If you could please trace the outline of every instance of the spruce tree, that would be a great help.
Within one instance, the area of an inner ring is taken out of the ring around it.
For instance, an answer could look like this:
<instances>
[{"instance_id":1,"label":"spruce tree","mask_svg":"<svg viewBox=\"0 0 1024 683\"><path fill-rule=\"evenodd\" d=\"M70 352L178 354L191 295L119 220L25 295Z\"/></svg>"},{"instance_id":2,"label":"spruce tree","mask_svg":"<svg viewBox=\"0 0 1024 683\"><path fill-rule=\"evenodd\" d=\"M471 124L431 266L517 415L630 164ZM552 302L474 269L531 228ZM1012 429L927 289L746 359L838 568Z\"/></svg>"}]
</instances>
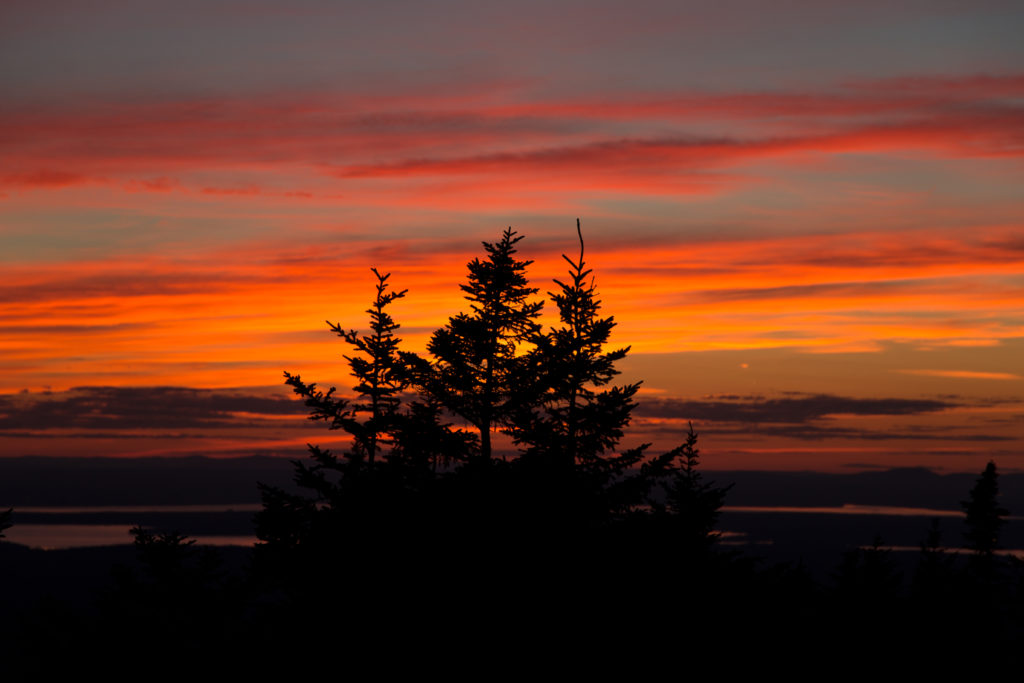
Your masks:
<instances>
[{"instance_id":1,"label":"spruce tree","mask_svg":"<svg viewBox=\"0 0 1024 683\"><path fill-rule=\"evenodd\" d=\"M507 426L510 419L528 399L530 380L523 376L524 363L519 349L535 337L539 327L537 321L544 302L529 300L539 290L529 287L524 270L533 262L515 259L516 245L522 238L508 227L498 243L482 242L488 258L475 259L468 264L468 282L460 286L472 310L450 318L448 324L434 333L427 350L435 357L432 372L422 380L424 391L448 410L466 420L478 430L480 439L479 454L484 461L491 460L491 431Z\"/></svg>"},{"instance_id":2,"label":"spruce tree","mask_svg":"<svg viewBox=\"0 0 1024 683\"><path fill-rule=\"evenodd\" d=\"M668 469L672 473L665 486L666 508L673 515L681 532L680 540L684 549L689 552L703 552L709 550L719 536L715 529L726 494L732 488L732 484L722 487L705 480L699 470L699 451L696 446L698 437L690 423L685 442L662 457L669 462Z\"/></svg>"},{"instance_id":3,"label":"spruce tree","mask_svg":"<svg viewBox=\"0 0 1024 683\"><path fill-rule=\"evenodd\" d=\"M387 440L394 427L395 415L400 403L400 394L408 385L408 373L404 371L398 347L401 340L393 334L399 327L385 308L395 300L404 297L407 290L389 292L387 281L391 274L381 275L376 268L371 268L377 279L375 300L369 310L371 335L361 335L355 330L347 330L327 320L328 327L363 355L344 356L357 383L352 389L361 399L354 402L334 397L335 387L325 393L317 390L316 385L303 383L300 376L285 372L286 381L311 409L310 419L327 421L331 429L342 429L353 435L353 449L350 459L366 460L372 468L381 440Z\"/></svg>"},{"instance_id":4,"label":"spruce tree","mask_svg":"<svg viewBox=\"0 0 1024 683\"><path fill-rule=\"evenodd\" d=\"M990 557L998 547L1000 530L1005 523L1009 511L999 505L998 475L995 463L990 461L969 494L969 499L960 503L966 514L965 522L967 527L965 535L969 547L979 555Z\"/></svg>"},{"instance_id":5,"label":"spruce tree","mask_svg":"<svg viewBox=\"0 0 1024 683\"><path fill-rule=\"evenodd\" d=\"M535 400L537 407L524 405L513 434L516 441L528 447L527 453L558 461L560 469L600 467L601 458L617 445L629 420L639 383L615 387L607 387L619 372L614 364L626 356L629 346L610 351L603 350L615 325L613 316L599 317L600 305L591 271L584 262L584 243L578 218L577 230L580 246L579 257L574 261L563 253L562 258L570 265L568 282L554 280L560 291L548 293L558 308L561 325L535 338L536 351L530 356L543 391Z\"/></svg>"},{"instance_id":6,"label":"spruce tree","mask_svg":"<svg viewBox=\"0 0 1024 683\"><path fill-rule=\"evenodd\" d=\"M335 397L335 386L325 392L296 375L285 372L286 382L310 409L309 419L327 423L330 429L347 431L352 437L352 443L341 459L326 449L309 444L310 462L295 460L295 483L309 493L294 493L260 484L264 508L256 517L258 538L277 548L287 548L309 543L331 543L343 518L369 515L370 508L386 506L389 497L403 486L387 480L376 458L382 444L390 444L411 461L416 453L402 432L407 431L435 437L434 441L449 443L433 433L446 430L429 408L410 409L409 415L400 415L400 395L409 383L408 356L398 351L399 338L393 333L399 328L386 309L391 303L405 295L406 291L388 291L388 276L371 269L377 279L375 300L367 312L370 317L370 334L364 335L327 321L329 328L361 353L344 356L357 383L353 388L356 400ZM401 480L406 474L400 466L391 468L398 471L395 479Z\"/></svg>"},{"instance_id":7,"label":"spruce tree","mask_svg":"<svg viewBox=\"0 0 1024 683\"><path fill-rule=\"evenodd\" d=\"M400 402L399 395L406 385L406 376L401 369L398 356L398 345L401 340L393 334L399 327L385 309L392 302L405 296L407 290L387 292L387 281L391 274L381 275L375 267L372 271L377 278L376 296L372 307L366 311L370 316L371 335L361 335L355 330L343 330L339 324L327 323L332 330L365 356L344 356L358 382L353 390L365 399L353 405L353 411L369 413L369 417L355 431L356 440L366 451L369 463L373 465L378 447L378 440L391 431L394 416Z\"/></svg>"}]
</instances>

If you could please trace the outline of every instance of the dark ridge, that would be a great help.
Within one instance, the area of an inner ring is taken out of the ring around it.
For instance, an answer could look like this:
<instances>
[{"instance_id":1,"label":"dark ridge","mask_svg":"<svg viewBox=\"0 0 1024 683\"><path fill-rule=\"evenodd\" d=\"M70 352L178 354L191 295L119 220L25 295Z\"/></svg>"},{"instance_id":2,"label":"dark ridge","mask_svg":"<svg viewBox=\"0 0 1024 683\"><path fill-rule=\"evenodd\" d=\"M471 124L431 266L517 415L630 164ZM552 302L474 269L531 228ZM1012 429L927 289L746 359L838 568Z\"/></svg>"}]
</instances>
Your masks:
<instances>
[{"instance_id":1,"label":"dark ridge","mask_svg":"<svg viewBox=\"0 0 1024 683\"><path fill-rule=\"evenodd\" d=\"M252 504L261 502L255 481L288 488L294 473L289 459L266 456L254 456L224 459L197 456L168 458L127 458L27 456L0 458L0 507L118 505ZM969 473L939 474L925 468L894 468L889 470L842 474L806 471L792 472L746 470L705 472L708 478L721 483L735 483L727 500L728 506L830 506L847 504L884 505L959 510L959 503L978 475ZM1014 514L1024 514L1024 474L1006 473L1000 475L1002 504Z\"/></svg>"},{"instance_id":2,"label":"dark ridge","mask_svg":"<svg viewBox=\"0 0 1024 683\"><path fill-rule=\"evenodd\" d=\"M257 480L286 487L292 480L292 467L288 459L263 456L255 456L225 459L196 456L173 458L135 458L36 456L0 458L0 505L9 506L166 505L206 504L254 504L260 501Z\"/></svg>"},{"instance_id":3,"label":"dark ridge","mask_svg":"<svg viewBox=\"0 0 1024 683\"><path fill-rule=\"evenodd\" d=\"M894 468L888 470L851 473L788 472L768 471L707 471L707 476L716 481L735 484L726 503L730 506L834 506L848 504L916 507L960 511L959 502L974 483L977 473L938 474L926 468ZM1024 514L1024 474L1000 474L1001 503L1014 514Z\"/></svg>"}]
</instances>

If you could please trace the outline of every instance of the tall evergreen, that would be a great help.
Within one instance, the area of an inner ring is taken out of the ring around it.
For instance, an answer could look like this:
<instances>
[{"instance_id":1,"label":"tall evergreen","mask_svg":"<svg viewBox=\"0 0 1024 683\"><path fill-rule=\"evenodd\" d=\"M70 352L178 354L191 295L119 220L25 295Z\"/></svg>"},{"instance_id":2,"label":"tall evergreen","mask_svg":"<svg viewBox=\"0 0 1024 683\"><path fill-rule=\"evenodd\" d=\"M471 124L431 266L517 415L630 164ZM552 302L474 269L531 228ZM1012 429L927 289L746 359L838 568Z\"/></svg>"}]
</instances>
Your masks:
<instances>
[{"instance_id":1,"label":"tall evergreen","mask_svg":"<svg viewBox=\"0 0 1024 683\"><path fill-rule=\"evenodd\" d=\"M329 322L328 327L361 353L345 356L355 382L356 400L335 397L336 387L322 392L315 383L305 383L300 376L285 372L286 381L310 409L309 419L326 422L331 430L342 430L352 435L352 443L341 459L326 449L309 445L309 462L294 460L296 484L309 493L291 493L275 487L260 485L264 508L256 517L258 538L278 548L293 547L308 543L331 543L344 517L367 511L370 505L384 505L381 480L386 476L405 478L406 468L399 466L384 474L375 456L385 443L411 462L419 452L410 444L405 432L421 435L423 444L439 442L445 447L455 447L436 433L447 431L428 407L410 408L407 415L400 413L400 395L410 380L395 332L399 327L387 311L388 305L405 295L406 291L388 291L388 276L372 269L377 279L375 300L367 312L370 318L370 334L364 335Z\"/></svg>"},{"instance_id":2,"label":"tall evergreen","mask_svg":"<svg viewBox=\"0 0 1024 683\"><path fill-rule=\"evenodd\" d=\"M408 373L404 371L398 348L400 340L394 333L400 327L385 308L395 300L404 297L407 290L387 292L389 274L381 275L376 268L371 268L377 279L375 300L367 312L370 317L370 335L360 335L357 330L346 329L327 320L328 327L363 355L344 356L350 367L351 375L358 381L352 390L361 398L355 402L334 397L334 386L325 393L317 390L315 384L307 384L298 376L285 372L286 381L311 409L310 419L327 421L331 429L342 429L353 435L351 459L366 460L372 466L382 440L387 440L394 427L396 413L400 403L400 394L408 383Z\"/></svg>"},{"instance_id":3,"label":"tall evergreen","mask_svg":"<svg viewBox=\"0 0 1024 683\"><path fill-rule=\"evenodd\" d=\"M520 349L535 337L539 327L537 321L544 302L529 300L539 290L528 286L525 270L532 262L515 259L516 245L522 238L508 227L498 243L482 242L488 258L475 259L468 264L468 283L460 286L472 310L450 318L448 324L434 333L427 348L435 359L433 370L425 380L423 389L450 411L466 420L478 430L480 438L480 456L485 462L492 457L491 431L508 425L510 419L528 399L530 382L523 375L524 363Z\"/></svg>"},{"instance_id":4,"label":"tall evergreen","mask_svg":"<svg viewBox=\"0 0 1024 683\"><path fill-rule=\"evenodd\" d=\"M339 324L328 323L331 329L364 356L344 356L358 382L353 390L365 399L353 405L354 412L367 412L370 416L356 431L357 442L365 449L370 465L374 463L379 439L391 429L394 415L400 402L399 393L406 387L406 377L399 366L398 347L400 340L394 333L399 327L385 309L389 304L405 295L407 290L387 292L389 274L382 275L373 267L372 271L377 278L376 295L373 305L367 311L370 317L371 334L362 336L355 330L343 330Z\"/></svg>"},{"instance_id":5,"label":"tall evergreen","mask_svg":"<svg viewBox=\"0 0 1024 683\"><path fill-rule=\"evenodd\" d=\"M613 387L607 387L619 372L614 364L626 356L630 347L604 351L615 323L613 316L599 317L601 302L597 299L594 280L584 260L584 243L578 218L577 230L580 246L579 256L575 261L563 254L562 258L569 264L569 282L554 280L560 291L548 293L558 308L561 325L536 338L536 351L530 357L543 390L536 400L537 408L525 405L513 433L516 442L527 446L528 453L558 462L557 467L566 471L578 467L585 469L600 467L602 457L617 445L629 420L639 383Z\"/></svg>"}]
</instances>

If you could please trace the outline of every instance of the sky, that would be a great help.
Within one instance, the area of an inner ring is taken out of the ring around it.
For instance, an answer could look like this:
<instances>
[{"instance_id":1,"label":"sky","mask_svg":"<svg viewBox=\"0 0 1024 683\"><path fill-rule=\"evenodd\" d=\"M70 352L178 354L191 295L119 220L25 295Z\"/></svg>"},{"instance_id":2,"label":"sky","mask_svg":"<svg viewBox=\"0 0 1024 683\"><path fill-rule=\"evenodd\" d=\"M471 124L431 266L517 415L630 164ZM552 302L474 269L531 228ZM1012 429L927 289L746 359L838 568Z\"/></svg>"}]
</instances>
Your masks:
<instances>
[{"instance_id":1,"label":"sky","mask_svg":"<svg viewBox=\"0 0 1024 683\"><path fill-rule=\"evenodd\" d=\"M848 1L433 2L4 0L0 13L0 455L232 456L262 454L302 457L305 442L342 447L341 437L303 419L305 408L283 385L283 370L349 393L346 347L325 321L365 330L376 267L409 293L392 307L406 349L423 352L430 333L466 307L459 290L468 262L509 225L520 234L532 284L547 293L575 250L578 216L604 311L617 321L611 345L631 347L620 380L643 382L626 446L652 441L652 453L672 449L692 421L708 468L843 471L909 466L979 472L991 458L1004 470L1024 471L1024 46L1024 5L1018 2Z\"/></svg>"}]
</instances>

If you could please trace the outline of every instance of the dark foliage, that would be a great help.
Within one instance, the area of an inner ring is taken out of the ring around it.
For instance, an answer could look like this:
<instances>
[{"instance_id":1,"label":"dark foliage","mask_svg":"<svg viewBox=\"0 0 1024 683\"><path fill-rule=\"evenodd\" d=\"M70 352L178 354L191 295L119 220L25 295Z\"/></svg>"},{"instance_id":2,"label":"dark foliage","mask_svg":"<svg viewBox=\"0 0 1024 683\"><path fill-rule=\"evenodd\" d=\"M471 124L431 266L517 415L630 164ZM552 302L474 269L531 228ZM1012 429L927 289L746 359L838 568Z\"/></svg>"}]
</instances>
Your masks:
<instances>
[{"instance_id":1,"label":"dark foliage","mask_svg":"<svg viewBox=\"0 0 1024 683\"><path fill-rule=\"evenodd\" d=\"M4 531L12 526L10 519L13 513L13 508L8 509L8 510L0 512L0 539L5 538Z\"/></svg>"},{"instance_id":2,"label":"dark foliage","mask_svg":"<svg viewBox=\"0 0 1024 683\"><path fill-rule=\"evenodd\" d=\"M525 270L533 262L515 259L516 245L524 238L508 228L497 243L483 243L487 256L486 260L475 259L468 264L467 284L460 285L471 310L450 318L448 324L434 332L427 349L434 358L430 373L421 376L421 390L454 414L466 420L479 431L479 456L487 461L492 455L491 435L493 429L509 426L511 419L525 403L529 403L535 378L525 373L520 352L523 346L534 340L539 328L537 321L544 303L529 300L539 290L528 286Z\"/></svg>"},{"instance_id":3,"label":"dark foliage","mask_svg":"<svg viewBox=\"0 0 1024 683\"><path fill-rule=\"evenodd\" d=\"M518 465L532 479L547 482L554 506L561 500L580 519L598 522L622 517L648 502L647 497L659 477L668 477L677 452L653 459L645 457L649 444L615 452L636 406L634 399L640 383L611 387L611 383L619 373L614 364L625 357L630 347L605 351L615 322L613 317L600 317L601 307L591 270L585 267L583 234L577 221L580 252L577 259L561 256L569 264L568 281L554 280L559 290L548 294L558 309L560 325L545 332L537 329L531 339L534 349L523 358L528 375L522 383L534 391L529 401L521 404L507 431L523 450Z\"/></svg>"},{"instance_id":4,"label":"dark foliage","mask_svg":"<svg viewBox=\"0 0 1024 683\"><path fill-rule=\"evenodd\" d=\"M717 537L713 529L727 489L701 481L694 431L680 447L658 456L647 455L649 445L617 450L633 409L638 384L610 386L629 347L605 351L615 320L601 316L593 278L584 261L582 234L577 223L581 255L570 263L569 279L550 295L559 310L560 325L545 332L536 321L542 308L524 274L529 262L514 257L521 237L508 228L497 243L483 243L487 258L471 260L463 289L470 309L453 317L430 338L429 360L401 350L387 306L406 294L387 292L387 276L373 270L378 279L375 302L369 310L371 334L364 336L331 323L329 327L360 353L345 357L356 380L354 399L340 398L286 372L286 382L304 399L313 419L352 434L352 445L338 456L311 444L308 461L294 461L296 492L261 485L264 507L256 518L258 543L255 568L269 591L279 591L293 607L320 605L325 597L304 578L312 572L341 575L367 589L358 597L343 592L349 609L379 610L385 604L423 600L422 581L449 582L448 600L468 608L479 591L490 593L487 583L507 574L520 598L533 601L565 583L550 584L550 574L580 576L575 585L594 589L608 579L585 568L605 565L625 579L636 569L621 558L659 555L665 570L710 552ZM521 449L512 459L492 458L491 434L499 430L507 433Z\"/></svg>"},{"instance_id":5,"label":"dark foliage","mask_svg":"<svg viewBox=\"0 0 1024 683\"><path fill-rule=\"evenodd\" d=\"M915 596L922 604L924 609L930 609L934 606L941 607L953 590L955 557L945 551L942 546L942 537L937 518L932 520L927 534L921 545L919 557L913 580L913 589Z\"/></svg>"},{"instance_id":6,"label":"dark foliage","mask_svg":"<svg viewBox=\"0 0 1024 683\"><path fill-rule=\"evenodd\" d=\"M968 500L960 502L966 514L965 522L966 526L965 538L970 548L980 555L990 556L998 548L1000 530L1004 524L1009 511L999 505L998 475L995 463L990 461L970 492Z\"/></svg>"},{"instance_id":7,"label":"dark foliage","mask_svg":"<svg viewBox=\"0 0 1024 683\"><path fill-rule=\"evenodd\" d=\"M670 478L661 485L665 493L663 510L669 513L671 519L679 529L683 546L690 552L706 552L717 539L716 526L725 497L732 485L721 487L705 480L699 470L699 451L696 446L697 436L690 423L685 442L664 456L665 466L671 474Z\"/></svg>"},{"instance_id":8,"label":"dark foliage","mask_svg":"<svg viewBox=\"0 0 1024 683\"><path fill-rule=\"evenodd\" d=\"M221 554L176 533L133 528L136 560L113 573L113 584L91 613L43 600L14 627L0 629L0 658L10 669L25 663L35 680L54 673L45 657L57 647L75 664L114 661L133 676L156 667L153 652L170 661L157 671L180 679L185 668L216 658L266 679L273 665L288 667L288 675L330 673L404 660L419 666L449 642L482 659L523 652L574 662L623 654L635 664L682 648L703 658L741 652L757 663L787 658L819 675L838 662L912 661L923 670L950 659L1018 663L1024 646L1024 565L995 553L1007 511L999 506L996 467L990 462L963 504L972 559L943 549L938 524L932 524L913 570L877 537L872 545L847 550L829 585L817 582L802 564L765 566L761 561L722 549L716 527L729 488L704 479L692 424L682 445L655 455L648 444L620 450L639 384L613 385L628 347L606 350L615 322L601 310L578 222L580 253L550 296L559 311L559 325L545 331L536 322L541 307L524 275L529 262L514 259L520 237L508 229L497 244L484 243L486 259L471 261L464 291L470 308L432 335L429 359L402 350L389 306L407 293L388 291L389 276L373 270L377 283L366 335L327 323L354 350L345 357L355 382L345 398L285 372L286 381L317 420L352 437L339 455L310 444L308 459L294 461L294 487L259 486L264 506L254 520L259 541L249 565L233 574L224 568ZM519 450L509 458L493 457L490 436L506 433ZM0 535L9 526L10 510L0 513Z\"/></svg>"},{"instance_id":9,"label":"dark foliage","mask_svg":"<svg viewBox=\"0 0 1024 683\"><path fill-rule=\"evenodd\" d=\"M559 466L568 471L577 466L587 469L595 468L598 460L617 446L629 421L639 383L607 388L618 372L614 364L626 356L629 347L606 352L604 348L615 325L613 317L599 317L600 306L591 272L585 265L583 237L577 220L580 254L575 261L564 255L563 259L569 263L570 284L555 280L560 291L548 293L558 308L561 326L543 334L538 330L532 339L535 349L528 357L537 394L529 404L521 406L522 410L510 429L515 441L527 447L525 455L560 461Z\"/></svg>"}]
</instances>

